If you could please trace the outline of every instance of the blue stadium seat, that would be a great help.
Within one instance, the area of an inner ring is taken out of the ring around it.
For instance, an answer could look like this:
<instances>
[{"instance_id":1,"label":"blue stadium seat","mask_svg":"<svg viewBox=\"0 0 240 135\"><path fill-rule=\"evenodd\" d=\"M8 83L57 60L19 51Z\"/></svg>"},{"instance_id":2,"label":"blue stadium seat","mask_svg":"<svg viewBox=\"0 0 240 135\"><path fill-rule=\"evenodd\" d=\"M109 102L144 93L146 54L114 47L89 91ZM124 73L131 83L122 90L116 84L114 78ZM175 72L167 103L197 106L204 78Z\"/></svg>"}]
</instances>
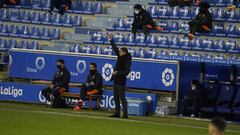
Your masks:
<instances>
[{"instance_id":1,"label":"blue stadium seat","mask_svg":"<svg viewBox=\"0 0 240 135\"><path fill-rule=\"evenodd\" d=\"M131 31L133 20L133 18L127 18L126 20L125 18L125 23L126 29L127 31Z\"/></svg>"},{"instance_id":2,"label":"blue stadium seat","mask_svg":"<svg viewBox=\"0 0 240 135\"><path fill-rule=\"evenodd\" d=\"M12 11L10 13L10 18L9 16L10 20L11 21L16 22L20 22L20 10L18 9L12 9Z\"/></svg>"},{"instance_id":3,"label":"blue stadium seat","mask_svg":"<svg viewBox=\"0 0 240 135\"><path fill-rule=\"evenodd\" d=\"M218 113L229 114L231 114L231 103L234 92L234 86L232 85L223 85L220 90L219 96L218 99L217 106L216 108Z\"/></svg>"},{"instance_id":4,"label":"blue stadium seat","mask_svg":"<svg viewBox=\"0 0 240 135\"><path fill-rule=\"evenodd\" d=\"M103 52L102 47L100 46L96 46L92 49L92 53L95 54L102 54Z\"/></svg>"},{"instance_id":5,"label":"blue stadium seat","mask_svg":"<svg viewBox=\"0 0 240 135\"><path fill-rule=\"evenodd\" d=\"M181 48L179 40L179 37L177 36L171 36L169 39L168 44L169 42L169 47L175 49L180 49Z\"/></svg>"},{"instance_id":6,"label":"blue stadium seat","mask_svg":"<svg viewBox=\"0 0 240 135\"><path fill-rule=\"evenodd\" d=\"M79 53L80 53L80 48L81 48L79 44L77 44L73 45L70 49L70 52Z\"/></svg>"},{"instance_id":7,"label":"blue stadium seat","mask_svg":"<svg viewBox=\"0 0 240 135\"><path fill-rule=\"evenodd\" d=\"M131 32L131 34L127 34L127 36L125 36L124 41L125 42L127 46L136 46L135 39L134 40L134 36Z\"/></svg>"},{"instance_id":8,"label":"blue stadium seat","mask_svg":"<svg viewBox=\"0 0 240 135\"><path fill-rule=\"evenodd\" d=\"M195 18L199 12L199 7L195 7L190 11L192 11L191 14L191 18Z\"/></svg>"},{"instance_id":9,"label":"blue stadium seat","mask_svg":"<svg viewBox=\"0 0 240 135\"><path fill-rule=\"evenodd\" d=\"M115 29L121 31L125 31L126 29L125 22L124 18L120 18L118 19L117 19L114 25Z\"/></svg>"},{"instance_id":10,"label":"blue stadium seat","mask_svg":"<svg viewBox=\"0 0 240 135\"><path fill-rule=\"evenodd\" d=\"M34 24L41 24L41 21L47 19L47 16L42 16L42 19L41 16L40 12L35 12L31 13L30 17L31 15L31 22ZM49 14L50 15L49 13L45 13L45 14Z\"/></svg>"},{"instance_id":11,"label":"blue stadium seat","mask_svg":"<svg viewBox=\"0 0 240 135\"><path fill-rule=\"evenodd\" d=\"M238 38L239 34L238 36L238 29L236 25L228 25L226 28L226 32L225 32L227 35L227 37L234 38Z\"/></svg>"},{"instance_id":12,"label":"blue stadium seat","mask_svg":"<svg viewBox=\"0 0 240 135\"><path fill-rule=\"evenodd\" d=\"M128 48L128 52L130 53L132 57L136 57L135 54L136 53L134 48Z\"/></svg>"},{"instance_id":13,"label":"blue stadium seat","mask_svg":"<svg viewBox=\"0 0 240 135\"><path fill-rule=\"evenodd\" d=\"M239 117L240 113L240 87L238 86L239 87L236 95L233 103L232 111L234 115L238 115Z\"/></svg>"},{"instance_id":14,"label":"blue stadium seat","mask_svg":"<svg viewBox=\"0 0 240 135\"><path fill-rule=\"evenodd\" d=\"M191 49L190 44L189 38L187 37L181 37L179 43L180 41L180 46L182 49L189 50Z\"/></svg>"},{"instance_id":15,"label":"blue stadium seat","mask_svg":"<svg viewBox=\"0 0 240 135\"><path fill-rule=\"evenodd\" d=\"M7 41L6 44L6 48L9 49L16 48L17 44L17 41L15 39L11 39Z\"/></svg>"},{"instance_id":16,"label":"blue stadium seat","mask_svg":"<svg viewBox=\"0 0 240 135\"><path fill-rule=\"evenodd\" d=\"M98 44L103 44L104 43L103 34L102 32L97 32L93 34L92 39L93 43Z\"/></svg>"},{"instance_id":17,"label":"blue stadium seat","mask_svg":"<svg viewBox=\"0 0 240 135\"><path fill-rule=\"evenodd\" d=\"M82 17L79 15L77 15L73 17L73 26L78 27L82 26Z\"/></svg>"},{"instance_id":18,"label":"blue stadium seat","mask_svg":"<svg viewBox=\"0 0 240 135\"><path fill-rule=\"evenodd\" d=\"M179 23L176 21L172 21L169 26L169 31L170 29L171 33L180 33L179 28Z\"/></svg>"},{"instance_id":19,"label":"blue stadium seat","mask_svg":"<svg viewBox=\"0 0 240 135\"><path fill-rule=\"evenodd\" d=\"M41 0L32 0L32 8L35 9L41 9Z\"/></svg>"},{"instance_id":20,"label":"blue stadium seat","mask_svg":"<svg viewBox=\"0 0 240 135\"><path fill-rule=\"evenodd\" d=\"M238 20L238 12L233 10L227 10L225 13L225 17L226 21L231 22L237 22Z\"/></svg>"},{"instance_id":21,"label":"blue stadium seat","mask_svg":"<svg viewBox=\"0 0 240 135\"><path fill-rule=\"evenodd\" d=\"M114 34L113 38L116 44L119 45L125 45L124 39L124 35L121 33L117 33L115 34Z\"/></svg>"},{"instance_id":22,"label":"blue stadium seat","mask_svg":"<svg viewBox=\"0 0 240 135\"><path fill-rule=\"evenodd\" d=\"M0 9L0 13L1 17L0 17L2 21L8 21L9 19L9 11L6 9Z\"/></svg>"},{"instance_id":23,"label":"blue stadium seat","mask_svg":"<svg viewBox=\"0 0 240 135\"><path fill-rule=\"evenodd\" d=\"M3 36L8 36L8 25L6 24L0 24L0 35Z\"/></svg>"},{"instance_id":24,"label":"blue stadium seat","mask_svg":"<svg viewBox=\"0 0 240 135\"><path fill-rule=\"evenodd\" d=\"M67 11L71 12L78 13L83 13L83 9L84 11L83 6L81 1L73 1L72 4L72 6L70 10Z\"/></svg>"},{"instance_id":25,"label":"blue stadium seat","mask_svg":"<svg viewBox=\"0 0 240 135\"><path fill-rule=\"evenodd\" d=\"M202 42L202 44L204 51L214 51L214 49L213 40L209 39L204 39Z\"/></svg>"},{"instance_id":26,"label":"blue stadium seat","mask_svg":"<svg viewBox=\"0 0 240 135\"><path fill-rule=\"evenodd\" d=\"M60 39L61 34L60 29L56 28L55 28L50 31L50 35L51 39Z\"/></svg>"},{"instance_id":27,"label":"blue stadium seat","mask_svg":"<svg viewBox=\"0 0 240 135\"><path fill-rule=\"evenodd\" d=\"M19 42L17 46L17 48L28 49L29 43L27 40L23 40Z\"/></svg>"},{"instance_id":28,"label":"blue stadium seat","mask_svg":"<svg viewBox=\"0 0 240 135\"><path fill-rule=\"evenodd\" d=\"M93 14L93 3L91 2L82 2L83 8L84 9L83 13L86 14Z\"/></svg>"},{"instance_id":29,"label":"blue stadium seat","mask_svg":"<svg viewBox=\"0 0 240 135\"><path fill-rule=\"evenodd\" d=\"M27 26L21 26L20 29L20 37L23 38L29 38L30 37L29 32L29 27Z\"/></svg>"},{"instance_id":30,"label":"blue stadium seat","mask_svg":"<svg viewBox=\"0 0 240 135\"><path fill-rule=\"evenodd\" d=\"M146 58L150 58L154 59L155 58L157 54L157 50L155 49L148 49L146 53L146 57L145 55Z\"/></svg>"},{"instance_id":31,"label":"blue stadium seat","mask_svg":"<svg viewBox=\"0 0 240 135\"><path fill-rule=\"evenodd\" d=\"M168 22L166 21L161 20L160 22L157 22L157 26L159 26L164 29L163 30L162 32L165 33L169 33L169 29Z\"/></svg>"},{"instance_id":32,"label":"blue stadium seat","mask_svg":"<svg viewBox=\"0 0 240 135\"><path fill-rule=\"evenodd\" d=\"M147 11L151 14L152 18L158 18L158 12L159 10L157 6L149 6L148 8L147 6Z\"/></svg>"},{"instance_id":33,"label":"blue stadium seat","mask_svg":"<svg viewBox=\"0 0 240 135\"><path fill-rule=\"evenodd\" d=\"M179 7L176 6L176 7L169 8L168 11L169 13L168 14L170 19L179 19L180 17L180 12Z\"/></svg>"},{"instance_id":34,"label":"blue stadium seat","mask_svg":"<svg viewBox=\"0 0 240 135\"><path fill-rule=\"evenodd\" d=\"M30 0L20 0L20 6L21 8L25 8L28 9L32 7L32 1Z\"/></svg>"},{"instance_id":35,"label":"blue stadium seat","mask_svg":"<svg viewBox=\"0 0 240 135\"><path fill-rule=\"evenodd\" d=\"M21 17L21 22L26 23L30 23L31 22L30 13L29 11L22 11L20 15Z\"/></svg>"},{"instance_id":36,"label":"blue stadium seat","mask_svg":"<svg viewBox=\"0 0 240 135\"><path fill-rule=\"evenodd\" d=\"M40 5L43 11L44 10L49 10L50 8L51 0L41 0L41 4Z\"/></svg>"},{"instance_id":37,"label":"blue stadium seat","mask_svg":"<svg viewBox=\"0 0 240 135\"><path fill-rule=\"evenodd\" d=\"M84 45L81 50L81 53L85 53L90 54L92 51L92 47L89 45Z\"/></svg>"},{"instance_id":38,"label":"blue stadium seat","mask_svg":"<svg viewBox=\"0 0 240 135\"><path fill-rule=\"evenodd\" d=\"M184 60L184 57L181 55L180 55L178 51L171 51L169 54L171 59L174 60L178 60L179 61Z\"/></svg>"},{"instance_id":39,"label":"blue stadium seat","mask_svg":"<svg viewBox=\"0 0 240 135\"><path fill-rule=\"evenodd\" d=\"M18 37L19 35L19 29L18 25L11 25L9 28L9 36L14 37Z\"/></svg>"},{"instance_id":40,"label":"blue stadium seat","mask_svg":"<svg viewBox=\"0 0 240 135\"><path fill-rule=\"evenodd\" d=\"M103 54L108 55L113 55L113 51L111 47L105 47L103 50Z\"/></svg>"},{"instance_id":41,"label":"blue stadium seat","mask_svg":"<svg viewBox=\"0 0 240 135\"><path fill-rule=\"evenodd\" d=\"M31 41L28 45L28 49L38 50L39 48L39 43L36 41Z\"/></svg>"},{"instance_id":42,"label":"blue stadium seat","mask_svg":"<svg viewBox=\"0 0 240 135\"><path fill-rule=\"evenodd\" d=\"M30 33L30 38L36 39L40 39L40 35L41 37L40 32L40 31L39 27L32 27Z\"/></svg>"},{"instance_id":43,"label":"blue stadium seat","mask_svg":"<svg viewBox=\"0 0 240 135\"><path fill-rule=\"evenodd\" d=\"M157 1L158 4L163 5L167 5L168 4L168 0L154 0Z\"/></svg>"},{"instance_id":44,"label":"blue stadium seat","mask_svg":"<svg viewBox=\"0 0 240 135\"><path fill-rule=\"evenodd\" d=\"M238 54L239 52L238 47L237 49L236 41L230 40L229 40L225 42L226 50L230 53L236 54L234 53Z\"/></svg>"},{"instance_id":45,"label":"blue stadium seat","mask_svg":"<svg viewBox=\"0 0 240 135\"><path fill-rule=\"evenodd\" d=\"M61 18L61 22L63 26L65 26L69 27L73 26L73 21L72 16L68 14L64 14Z\"/></svg>"},{"instance_id":46,"label":"blue stadium seat","mask_svg":"<svg viewBox=\"0 0 240 135\"><path fill-rule=\"evenodd\" d=\"M1 37L0 42L0 51L5 51L6 49L6 41L7 43L6 39L2 39Z\"/></svg>"},{"instance_id":47,"label":"blue stadium seat","mask_svg":"<svg viewBox=\"0 0 240 135\"><path fill-rule=\"evenodd\" d=\"M213 31L215 34L215 36L221 37L225 37L226 35L225 31L224 24L216 24L215 26L214 24Z\"/></svg>"},{"instance_id":48,"label":"blue stadium seat","mask_svg":"<svg viewBox=\"0 0 240 135\"><path fill-rule=\"evenodd\" d=\"M35 22L42 22L42 24L44 24L44 25L51 25L51 14L47 12L43 14L42 14L42 18L39 18L39 20L38 19ZM40 17L40 14L39 17ZM41 20L40 20L41 19Z\"/></svg>"},{"instance_id":49,"label":"blue stadium seat","mask_svg":"<svg viewBox=\"0 0 240 135\"><path fill-rule=\"evenodd\" d=\"M145 47L147 45L145 39L145 35L142 33L138 34L137 33L135 41L137 46Z\"/></svg>"},{"instance_id":50,"label":"blue stadium seat","mask_svg":"<svg viewBox=\"0 0 240 135\"><path fill-rule=\"evenodd\" d=\"M213 1L215 5L215 6L224 7L225 5L225 0L213 0Z\"/></svg>"},{"instance_id":51,"label":"blue stadium seat","mask_svg":"<svg viewBox=\"0 0 240 135\"><path fill-rule=\"evenodd\" d=\"M45 27L41 28L40 31L41 39L46 40L51 40L51 38L50 29Z\"/></svg>"},{"instance_id":52,"label":"blue stadium seat","mask_svg":"<svg viewBox=\"0 0 240 135\"><path fill-rule=\"evenodd\" d=\"M224 0L224 4L227 6L229 6L233 4L233 0Z\"/></svg>"},{"instance_id":53,"label":"blue stadium seat","mask_svg":"<svg viewBox=\"0 0 240 135\"><path fill-rule=\"evenodd\" d=\"M135 52L135 57L141 58L145 58L146 56L146 50L143 48L138 48L140 49L136 49Z\"/></svg>"},{"instance_id":54,"label":"blue stadium seat","mask_svg":"<svg viewBox=\"0 0 240 135\"><path fill-rule=\"evenodd\" d=\"M202 41L202 39L198 38L194 38L194 39L190 41L190 46L193 50L198 51L199 51L203 50Z\"/></svg>"},{"instance_id":55,"label":"blue stadium seat","mask_svg":"<svg viewBox=\"0 0 240 135\"><path fill-rule=\"evenodd\" d=\"M170 56L168 52L164 50L160 50L156 55L155 59L166 60L170 60Z\"/></svg>"},{"instance_id":56,"label":"blue stadium seat","mask_svg":"<svg viewBox=\"0 0 240 135\"><path fill-rule=\"evenodd\" d=\"M224 9L220 8L216 9L212 9L213 20L214 19L216 21L225 21L225 14Z\"/></svg>"},{"instance_id":57,"label":"blue stadium seat","mask_svg":"<svg viewBox=\"0 0 240 135\"><path fill-rule=\"evenodd\" d=\"M189 31L190 28L187 22L183 22L181 23L180 24L179 30L182 34L186 34L190 32Z\"/></svg>"},{"instance_id":58,"label":"blue stadium seat","mask_svg":"<svg viewBox=\"0 0 240 135\"><path fill-rule=\"evenodd\" d=\"M55 14L53 14L51 18L52 25L61 26L62 26L61 17L61 15L57 13Z\"/></svg>"},{"instance_id":59,"label":"blue stadium seat","mask_svg":"<svg viewBox=\"0 0 240 135\"><path fill-rule=\"evenodd\" d=\"M190 13L191 9L190 11L189 7L183 7L181 8L180 9L179 14L181 18L181 19L186 20L187 20L191 19L191 14Z\"/></svg>"},{"instance_id":60,"label":"blue stadium seat","mask_svg":"<svg viewBox=\"0 0 240 135\"><path fill-rule=\"evenodd\" d=\"M222 52L222 53L226 52L225 43L226 42L222 39L218 39L220 40L214 40L214 46L215 52Z\"/></svg>"},{"instance_id":61,"label":"blue stadium seat","mask_svg":"<svg viewBox=\"0 0 240 135\"><path fill-rule=\"evenodd\" d=\"M158 47L157 41L157 37L154 35L149 35L147 38L146 42L149 48L150 47Z\"/></svg>"},{"instance_id":62,"label":"blue stadium seat","mask_svg":"<svg viewBox=\"0 0 240 135\"><path fill-rule=\"evenodd\" d=\"M159 8L159 10L158 14L159 18L166 18L164 19L168 18L168 7L167 6L163 6Z\"/></svg>"},{"instance_id":63,"label":"blue stadium seat","mask_svg":"<svg viewBox=\"0 0 240 135\"><path fill-rule=\"evenodd\" d=\"M102 2L96 2L98 3L93 3L92 7L93 5L93 13L96 14L102 14L102 9L103 7Z\"/></svg>"},{"instance_id":64,"label":"blue stadium seat","mask_svg":"<svg viewBox=\"0 0 240 135\"><path fill-rule=\"evenodd\" d=\"M168 48L169 46L169 39L168 41L169 37L165 35L161 35L158 37L157 38L156 44L157 43L159 48Z\"/></svg>"}]
</instances>

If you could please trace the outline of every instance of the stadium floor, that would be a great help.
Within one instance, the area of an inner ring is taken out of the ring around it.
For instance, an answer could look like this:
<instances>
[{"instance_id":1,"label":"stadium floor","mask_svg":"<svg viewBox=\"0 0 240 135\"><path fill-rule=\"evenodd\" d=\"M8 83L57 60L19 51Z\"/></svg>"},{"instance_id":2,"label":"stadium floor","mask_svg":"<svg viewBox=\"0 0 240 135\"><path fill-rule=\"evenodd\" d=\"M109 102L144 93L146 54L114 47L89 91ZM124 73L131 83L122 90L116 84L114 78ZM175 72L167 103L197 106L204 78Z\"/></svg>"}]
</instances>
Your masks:
<instances>
[{"instance_id":1,"label":"stadium floor","mask_svg":"<svg viewBox=\"0 0 240 135\"><path fill-rule=\"evenodd\" d=\"M47 108L43 105L30 104L10 102L0 102L0 135L57 135L101 135L208 135L207 125L208 127L208 121L204 120L195 120L182 118L172 117L167 117L152 116L144 117L134 116L130 116L129 119L121 119L111 118L107 117L112 114L105 111L95 111L97 110L90 111L85 109L77 112L72 111L70 108L62 109L53 109ZM240 125L236 124L228 124L226 135L240 135Z\"/></svg>"}]
</instances>

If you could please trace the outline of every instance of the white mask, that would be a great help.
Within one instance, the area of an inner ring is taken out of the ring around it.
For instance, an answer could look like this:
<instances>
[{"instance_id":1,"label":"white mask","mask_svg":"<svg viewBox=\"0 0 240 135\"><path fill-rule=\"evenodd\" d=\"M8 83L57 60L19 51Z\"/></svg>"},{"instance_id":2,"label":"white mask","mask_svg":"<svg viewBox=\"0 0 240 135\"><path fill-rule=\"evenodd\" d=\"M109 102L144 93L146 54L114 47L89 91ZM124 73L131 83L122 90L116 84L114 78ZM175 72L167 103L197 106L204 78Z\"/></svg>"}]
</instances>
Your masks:
<instances>
[{"instance_id":1,"label":"white mask","mask_svg":"<svg viewBox=\"0 0 240 135\"><path fill-rule=\"evenodd\" d=\"M139 10L134 10L135 15L136 14L139 14Z\"/></svg>"},{"instance_id":2,"label":"white mask","mask_svg":"<svg viewBox=\"0 0 240 135\"><path fill-rule=\"evenodd\" d=\"M192 90L195 90L197 88L194 86L192 86Z\"/></svg>"}]
</instances>

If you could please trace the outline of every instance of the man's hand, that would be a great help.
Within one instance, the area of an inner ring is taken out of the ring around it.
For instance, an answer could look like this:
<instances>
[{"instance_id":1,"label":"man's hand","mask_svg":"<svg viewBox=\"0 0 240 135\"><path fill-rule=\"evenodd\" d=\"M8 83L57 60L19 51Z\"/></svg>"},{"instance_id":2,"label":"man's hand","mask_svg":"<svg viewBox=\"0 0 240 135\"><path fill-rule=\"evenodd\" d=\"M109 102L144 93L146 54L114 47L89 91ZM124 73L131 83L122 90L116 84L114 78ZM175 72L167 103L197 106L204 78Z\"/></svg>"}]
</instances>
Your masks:
<instances>
[{"instance_id":1,"label":"man's hand","mask_svg":"<svg viewBox=\"0 0 240 135\"><path fill-rule=\"evenodd\" d=\"M114 76L117 75L117 71L114 71L113 74Z\"/></svg>"},{"instance_id":2,"label":"man's hand","mask_svg":"<svg viewBox=\"0 0 240 135\"><path fill-rule=\"evenodd\" d=\"M226 8L229 10L236 10L237 7L234 5L232 5Z\"/></svg>"},{"instance_id":3,"label":"man's hand","mask_svg":"<svg viewBox=\"0 0 240 135\"><path fill-rule=\"evenodd\" d=\"M53 86L55 85L51 84L48 86L52 89L55 87Z\"/></svg>"},{"instance_id":4,"label":"man's hand","mask_svg":"<svg viewBox=\"0 0 240 135\"><path fill-rule=\"evenodd\" d=\"M108 36L109 41L112 41L113 39L113 34L111 33L109 33Z\"/></svg>"}]
</instances>

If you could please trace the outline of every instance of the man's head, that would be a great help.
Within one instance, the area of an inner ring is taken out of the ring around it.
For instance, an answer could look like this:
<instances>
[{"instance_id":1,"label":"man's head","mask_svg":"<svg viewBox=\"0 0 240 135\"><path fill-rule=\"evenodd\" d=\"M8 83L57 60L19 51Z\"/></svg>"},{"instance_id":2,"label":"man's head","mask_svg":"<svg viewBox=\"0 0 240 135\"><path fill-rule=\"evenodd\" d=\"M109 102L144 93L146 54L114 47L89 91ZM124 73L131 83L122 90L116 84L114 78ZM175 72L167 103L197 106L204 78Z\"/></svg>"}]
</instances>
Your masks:
<instances>
[{"instance_id":1,"label":"man's head","mask_svg":"<svg viewBox=\"0 0 240 135\"><path fill-rule=\"evenodd\" d=\"M210 123L209 126L209 135L224 135L224 132L226 128L226 123L224 119L218 118L213 118Z\"/></svg>"},{"instance_id":2,"label":"man's head","mask_svg":"<svg viewBox=\"0 0 240 135\"><path fill-rule=\"evenodd\" d=\"M199 4L199 8L200 6L199 11L201 13L205 13L203 12L209 11L207 10L211 7L209 3L207 2L202 2L200 3Z\"/></svg>"},{"instance_id":3,"label":"man's head","mask_svg":"<svg viewBox=\"0 0 240 135\"><path fill-rule=\"evenodd\" d=\"M199 81L197 80L192 80L191 83L192 90L195 90L199 85Z\"/></svg>"},{"instance_id":4,"label":"man's head","mask_svg":"<svg viewBox=\"0 0 240 135\"><path fill-rule=\"evenodd\" d=\"M57 60L56 64L58 65L56 65L58 69L60 69L64 68L64 63L65 63L63 59L58 59L60 60Z\"/></svg>"},{"instance_id":5,"label":"man's head","mask_svg":"<svg viewBox=\"0 0 240 135\"><path fill-rule=\"evenodd\" d=\"M134 13L137 14L139 14L142 10L142 6L140 4L136 4L135 6L134 4L133 10L134 8Z\"/></svg>"},{"instance_id":6,"label":"man's head","mask_svg":"<svg viewBox=\"0 0 240 135\"><path fill-rule=\"evenodd\" d=\"M121 47L119 51L119 55L122 56L126 55L128 53L128 49L125 47Z\"/></svg>"},{"instance_id":7,"label":"man's head","mask_svg":"<svg viewBox=\"0 0 240 135\"><path fill-rule=\"evenodd\" d=\"M91 64L90 62L90 74L95 74L97 70L97 64L92 62Z\"/></svg>"}]
</instances>

